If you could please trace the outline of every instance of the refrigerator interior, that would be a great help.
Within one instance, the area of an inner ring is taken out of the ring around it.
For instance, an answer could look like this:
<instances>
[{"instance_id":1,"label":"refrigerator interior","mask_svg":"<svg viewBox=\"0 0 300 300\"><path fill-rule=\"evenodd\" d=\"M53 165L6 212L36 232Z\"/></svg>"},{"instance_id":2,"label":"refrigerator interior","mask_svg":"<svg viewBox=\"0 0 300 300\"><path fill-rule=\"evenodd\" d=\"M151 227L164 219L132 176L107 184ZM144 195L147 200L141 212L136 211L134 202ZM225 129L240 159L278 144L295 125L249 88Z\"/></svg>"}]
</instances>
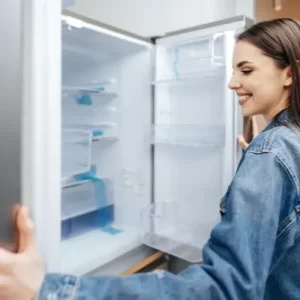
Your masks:
<instances>
[{"instance_id":1,"label":"refrigerator interior","mask_svg":"<svg viewBox=\"0 0 300 300\"><path fill-rule=\"evenodd\" d=\"M153 45L101 28L72 19L72 23L67 16L62 23L62 178L61 201L61 234L60 259L61 271L79 274L87 273L111 261L133 249L141 244L139 227L141 210L150 203L151 179L150 148L145 142L144 128L151 123L151 90Z\"/></svg>"},{"instance_id":2,"label":"refrigerator interior","mask_svg":"<svg viewBox=\"0 0 300 300\"><path fill-rule=\"evenodd\" d=\"M212 228L219 220L219 203L229 181L233 174L234 133L233 126L233 93L227 90L228 77L231 67L231 58L233 47L233 32L217 31L213 28L203 31L188 33L162 38L157 41L156 62L155 99L155 122L149 129L149 143L153 144L155 150L154 177L154 196L155 202L143 210L142 214L143 226L143 240L145 244L193 263L201 261L203 246L208 239Z\"/></svg>"}]
</instances>

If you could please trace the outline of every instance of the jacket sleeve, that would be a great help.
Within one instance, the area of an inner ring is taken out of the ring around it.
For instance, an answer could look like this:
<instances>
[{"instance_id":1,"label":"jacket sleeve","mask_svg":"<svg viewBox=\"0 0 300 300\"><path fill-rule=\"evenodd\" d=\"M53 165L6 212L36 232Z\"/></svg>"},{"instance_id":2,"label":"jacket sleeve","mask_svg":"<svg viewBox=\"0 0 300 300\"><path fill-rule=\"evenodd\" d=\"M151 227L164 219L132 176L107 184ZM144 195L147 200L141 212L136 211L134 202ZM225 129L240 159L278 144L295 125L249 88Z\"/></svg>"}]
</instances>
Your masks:
<instances>
[{"instance_id":1,"label":"jacket sleeve","mask_svg":"<svg viewBox=\"0 0 300 300\"><path fill-rule=\"evenodd\" d=\"M287 193L295 192L294 184L286 169L275 155L271 153L257 153L246 152L243 160L231 185L227 198L226 212L221 221L213 230L210 238L203 250L203 264L192 266L178 276L164 271L148 274L139 274L126 277L107 276L90 278L53 274L48 274L45 279L38 299L52 299L50 295L55 295L57 299L118 300L125 299L148 300L153 299L172 300L192 299L217 300L263 299L266 282L269 273L278 230L283 196L290 197Z\"/></svg>"}]
</instances>

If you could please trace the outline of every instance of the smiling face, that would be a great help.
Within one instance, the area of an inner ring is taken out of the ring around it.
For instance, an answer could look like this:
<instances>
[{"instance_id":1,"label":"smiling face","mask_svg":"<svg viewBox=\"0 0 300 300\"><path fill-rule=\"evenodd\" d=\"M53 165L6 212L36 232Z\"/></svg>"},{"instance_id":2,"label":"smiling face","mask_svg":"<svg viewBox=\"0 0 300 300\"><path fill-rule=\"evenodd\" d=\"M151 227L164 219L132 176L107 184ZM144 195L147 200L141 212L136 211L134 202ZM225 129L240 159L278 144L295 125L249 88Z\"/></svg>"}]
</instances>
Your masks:
<instances>
[{"instance_id":1,"label":"smiling face","mask_svg":"<svg viewBox=\"0 0 300 300\"><path fill-rule=\"evenodd\" d=\"M250 116L258 114L264 115L267 120L272 120L277 113L289 106L289 100L290 88L292 81L289 67L282 69L278 67L273 59L265 55L260 49L248 42L241 40L236 43L233 58L233 74L229 84L229 88L235 91L238 95L239 103L242 107L242 112L244 116Z\"/></svg>"}]
</instances>

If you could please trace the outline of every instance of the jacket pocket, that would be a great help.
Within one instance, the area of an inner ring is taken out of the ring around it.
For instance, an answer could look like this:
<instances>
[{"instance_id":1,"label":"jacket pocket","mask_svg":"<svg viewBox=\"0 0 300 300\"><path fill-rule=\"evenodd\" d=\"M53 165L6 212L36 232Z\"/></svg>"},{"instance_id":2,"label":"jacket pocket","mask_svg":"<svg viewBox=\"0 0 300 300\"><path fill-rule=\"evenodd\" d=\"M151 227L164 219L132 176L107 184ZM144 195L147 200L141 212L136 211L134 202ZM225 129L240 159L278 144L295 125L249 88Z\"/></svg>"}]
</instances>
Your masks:
<instances>
[{"instance_id":1,"label":"jacket pocket","mask_svg":"<svg viewBox=\"0 0 300 300\"><path fill-rule=\"evenodd\" d=\"M288 230L291 225L296 221L297 217L297 212L296 210L292 210L294 211L287 217L286 218L280 225L277 232L277 238L276 236L277 240L284 232Z\"/></svg>"},{"instance_id":2,"label":"jacket pocket","mask_svg":"<svg viewBox=\"0 0 300 300\"><path fill-rule=\"evenodd\" d=\"M219 207L220 215L223 216L226 214L227 210L228 203L229 199L230 189L231 191L231 185L229 185L225 194L221 199Z\"/></svg>"}]
</instances>

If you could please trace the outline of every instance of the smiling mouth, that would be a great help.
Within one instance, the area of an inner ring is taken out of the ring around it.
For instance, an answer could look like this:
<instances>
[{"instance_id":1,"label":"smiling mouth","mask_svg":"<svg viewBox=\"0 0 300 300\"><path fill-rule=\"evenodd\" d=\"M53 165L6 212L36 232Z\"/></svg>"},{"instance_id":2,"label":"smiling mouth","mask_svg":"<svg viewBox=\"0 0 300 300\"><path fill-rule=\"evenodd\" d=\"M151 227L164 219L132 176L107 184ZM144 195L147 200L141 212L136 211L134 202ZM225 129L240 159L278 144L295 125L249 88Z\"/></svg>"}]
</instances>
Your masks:
<instances>
[{"instance_id":1,"label":"smiling mouth","mask_svg":"<svg viewBox=\"0 0 300 300\"><path fill-rule=\"evenodd\" d=\"M242 95L238 95L239 97L239 104L242 105L246 103L250 98L252 95L253 94L244 94Z\"/></svg>"}]
</instances>

